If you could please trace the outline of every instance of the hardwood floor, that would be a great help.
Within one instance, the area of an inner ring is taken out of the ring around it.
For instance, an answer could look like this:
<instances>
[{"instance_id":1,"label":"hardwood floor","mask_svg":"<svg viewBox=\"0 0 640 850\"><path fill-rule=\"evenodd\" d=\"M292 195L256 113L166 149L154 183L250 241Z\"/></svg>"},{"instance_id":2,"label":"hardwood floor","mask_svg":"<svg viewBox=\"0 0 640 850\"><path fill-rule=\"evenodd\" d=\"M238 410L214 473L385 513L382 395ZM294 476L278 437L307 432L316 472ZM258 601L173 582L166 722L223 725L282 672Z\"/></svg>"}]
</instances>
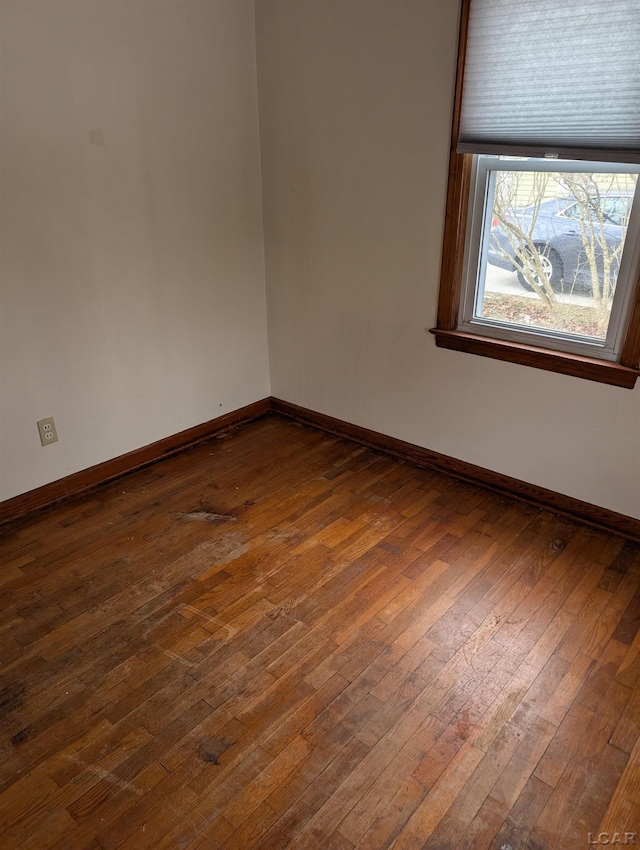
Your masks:
<instances>
[{"instance_id":1,"label":"hardwood floor","mask_svg":"<svg viewBox=\"0 0 640 850\"><path fill-rule=\"evenodd\" d=\"M640 761L640 553L637 545L277 417L266 418L107 485L80 499L0 529L2 611L0 686L0 847L13 848L274 848L409 848L523 850L587 848L605 834L640 832L637 778Z\"/></svg>"}]
</instances>

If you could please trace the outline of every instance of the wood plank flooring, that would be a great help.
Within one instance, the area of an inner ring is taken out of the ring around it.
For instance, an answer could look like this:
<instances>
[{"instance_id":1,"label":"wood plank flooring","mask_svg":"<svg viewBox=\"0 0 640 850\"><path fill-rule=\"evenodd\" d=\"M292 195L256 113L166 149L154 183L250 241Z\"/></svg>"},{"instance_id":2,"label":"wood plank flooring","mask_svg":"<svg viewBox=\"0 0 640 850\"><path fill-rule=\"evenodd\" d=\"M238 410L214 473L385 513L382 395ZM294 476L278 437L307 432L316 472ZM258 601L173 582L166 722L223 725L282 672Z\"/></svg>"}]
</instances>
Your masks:
<instances>
[{"instance_id":1,"label":"wood plank flooring","mask_svg":"<svg viewBox=\"0 0 640 850\"><path fill-rule=\"evenodd\" d=\"M0 529L2 619L0 628L0 847L125 849L268 848L557 850L594 846L602 823L608 834L640 833L637 779L640 754L640 553L636 545L283 419L270 416L94 491L85 497Z\"/></svg>"}]
</instances>

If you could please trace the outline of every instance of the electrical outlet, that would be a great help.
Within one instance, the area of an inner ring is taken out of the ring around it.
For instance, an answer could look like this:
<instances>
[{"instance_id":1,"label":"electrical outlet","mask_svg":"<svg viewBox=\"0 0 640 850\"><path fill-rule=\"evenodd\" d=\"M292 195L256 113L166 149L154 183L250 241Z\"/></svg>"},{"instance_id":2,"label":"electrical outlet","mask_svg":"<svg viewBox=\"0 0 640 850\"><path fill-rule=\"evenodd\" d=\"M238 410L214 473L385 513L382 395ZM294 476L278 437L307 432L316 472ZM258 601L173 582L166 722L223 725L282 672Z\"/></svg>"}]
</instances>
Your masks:
<instances>
[{"instance_id":1,"label":"electrical outlet","mask_svg":"<svg viewBox=\"0 0 640 850\"><path fill-rule=\"evenodd\" d=\"M44 447L45 446L58 441L58 437L53 417L49 417L37 422L41 443Z\"/></svg>"}]
</instances>

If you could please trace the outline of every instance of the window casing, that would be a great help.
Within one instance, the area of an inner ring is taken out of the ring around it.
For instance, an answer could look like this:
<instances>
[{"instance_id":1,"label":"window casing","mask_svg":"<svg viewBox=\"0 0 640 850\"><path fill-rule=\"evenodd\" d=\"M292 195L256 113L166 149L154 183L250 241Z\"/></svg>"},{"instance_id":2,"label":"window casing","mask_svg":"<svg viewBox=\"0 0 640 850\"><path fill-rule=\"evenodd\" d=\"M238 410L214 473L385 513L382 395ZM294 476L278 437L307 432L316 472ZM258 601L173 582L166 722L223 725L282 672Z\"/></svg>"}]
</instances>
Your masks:
<instances>
[{"instance_id":1,"label":"window casing","mask_svg":"<svg viewBox=\"0 0 640 850\"><path fill-rule=\"evenodd\" d=\"M602 174L620 172L628 175L640 173L640 149L635 153L626 141L623 152L606 151L607 156L596 161L591 151L578 149L573 138L570 159L562 152L527 160L525 156L536 156L536 149L524 151L525 145L511 153L498 143L493 156L485 139L478 153L466 152L474 143L460 144L460 122L463 93L463 76L470 10L473 4L489 7L496 0L463 0L458 78L456 92L437 327L432 329L439 346L523 364L630 388L635 385L640 361L640 200L632 203L634 191L615 194L601 202L598 213L610 232L628 216L624 246L616 242L620 250L614 296L609 300L610 316L606 331L595 335L545 327L529 326L484 315L482 308L484 293L488 241L491 237L492 195L495 175L501 171L524 171ZM559 217L580 219L568 200ZM514 268L522 272L521 251L517 252ZM540 5L552 6L555 0L535 0ZM538 274L533 283L546 279ZM512 5L518 5L519 0L510 0ZM556 0L558 7L567 5Z\"/></svg>"}]
</instances>

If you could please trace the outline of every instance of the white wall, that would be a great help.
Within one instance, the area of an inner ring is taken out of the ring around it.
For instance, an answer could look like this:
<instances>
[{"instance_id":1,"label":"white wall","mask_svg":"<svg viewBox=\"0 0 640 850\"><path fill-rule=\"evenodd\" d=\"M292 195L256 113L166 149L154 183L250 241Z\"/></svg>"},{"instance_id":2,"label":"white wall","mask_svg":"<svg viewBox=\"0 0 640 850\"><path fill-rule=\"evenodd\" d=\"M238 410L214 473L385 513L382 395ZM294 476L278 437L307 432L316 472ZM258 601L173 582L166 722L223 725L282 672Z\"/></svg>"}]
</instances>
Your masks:
<instances>
[{"instance_id":1,"label":"white wall","mask_svg":"<svg viewBox=\"0 0 640 850\"><path fill-rule=\"evenodd\" d=\"M248 0L2 0L1 67L2 262L0 288L0 499L5 499L269 395L253 6ZM256 0L272 393L278 397L633 516L640 517L640 388L632 392L440 349L424 330L435 322L452 98L458 8L454 0ZM52 414L57 421L60 443L41 449L34 422Z\"/></svg>"},{"instance_id":2,"label":"white wall","mask_svg":"<svg viewBox=\"0 0 640 850\"><path fill-rule=\"evenodd\" d=\"M2 0L1 58L2 250L0 318L0 499L4 499L269 396L253 2L240 0ZM60 442L41 448L35 420L54 415Z\"/></svg>"},{"instance_id":3,"label":"white wall","mask_svg":"<svg viewBox=\"0 0 640 850\"><path fill-rule=\"evenodd\" d=\"M456 50L458 3L446 0L256 0L256 18L272 393L277 397L635 517L640 517L640 388L630 391L438 348L425 329L435 324Z\"/></svg>"}]
</instances>

